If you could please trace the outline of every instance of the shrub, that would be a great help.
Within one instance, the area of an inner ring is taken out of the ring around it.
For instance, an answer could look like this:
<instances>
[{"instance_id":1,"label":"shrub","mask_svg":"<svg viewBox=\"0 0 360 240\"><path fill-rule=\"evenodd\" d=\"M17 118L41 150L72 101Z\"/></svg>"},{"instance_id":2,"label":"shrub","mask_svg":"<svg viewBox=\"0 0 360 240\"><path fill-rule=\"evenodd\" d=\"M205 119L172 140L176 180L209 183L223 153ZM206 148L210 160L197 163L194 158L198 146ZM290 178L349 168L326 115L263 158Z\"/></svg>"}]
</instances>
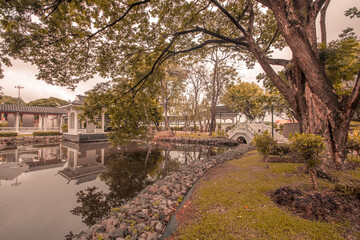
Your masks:
<instances>
[{"instance_id":1,"label":"shrub","mask_svg":"<svg viewBox=\"0 0 360 240\"><path fill-rule=\"evenodd\" d=\"M321 137L322 136L311 134L312 133L305 134L296 133L290 136L289 141L290 139L290 151L294 154L296 158L306 163L306 165L309 171L313 189L317 189L316 172L316 168L321 164L324 150L325 149L325 145Z\"/></svg>"},{"instance_id":2,"label":"shrub","mask_svg":"<svg viewBox=\"0 0 360 240\"><path fill-rule=\"evenodd\" d=\"M269 131L265 131L265 132L259 135L260 134L256 134L252 142L256 147L257 151L261 153L262 154L264 158L263 158L266 163L267 168L269 168L269 165L267 160L267 156L271 153L271 149L273 149L276 144L277 146L277 143L268 132Z\"/></svg>"},{"instance_id":3,"label":"shrub","mask_svg":"<svg viewBox=\"0 0 360 240\"><path fill-rule=\"evenodd\" d=\"M62 135L60 134L62 133L53 131L50 131L46 132L33 132L33 136L47 136Z\"/></svg>"},{"instance_id":4,"label":"shrub","mask_svg":"<svg viewBox=\"0 0 360 240\"><path fill-rule=\"evenodd\" d=\"M15 137L19 134L18 133L14 132L0 132L0 137Z\"/></svg>"},{"instance_id":5,"label":"shrub","mask_svg":"<svg viewBox=\"0 0 360 240\"><path fill-rule=\"evenodd\" d=\"M183 127L172 127L170 128L174 131L183 131Z\"/></svg>"},{"instance_id":6,"label":"shrub","mask_svg":"<svg viewBox=\"0 0 360 240\"><path fill-rule=\"evenodd\" d=\"M290 152L290 146L287 144L276 144L274 145L273 145L270 151L270 154L268 155L281 155L279 156L288 155Z\"/></svg>"},{"instance_id":7,"label":"shrub","mask_svg":"<svg viewBox=\"0 0 360 240\"><path fill-rule=\"evenodd\" d=\"M65 124L61 127L63 132L68 132L68 126L69 125Z\"/></svg>"}]
</instances>

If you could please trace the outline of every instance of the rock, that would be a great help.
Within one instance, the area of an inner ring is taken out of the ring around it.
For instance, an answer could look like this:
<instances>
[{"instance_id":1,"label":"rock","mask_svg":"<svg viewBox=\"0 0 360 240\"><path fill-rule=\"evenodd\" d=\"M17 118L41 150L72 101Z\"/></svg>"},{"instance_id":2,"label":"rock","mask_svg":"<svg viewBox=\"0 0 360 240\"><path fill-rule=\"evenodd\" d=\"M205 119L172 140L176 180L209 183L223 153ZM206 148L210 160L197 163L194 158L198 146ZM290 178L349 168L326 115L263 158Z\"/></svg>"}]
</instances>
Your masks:
<instances>
[{"instance_id":1,"label":"rock","mask_svg":"<svg viewBox=\"0 0 360 240\"><path fill-rule=\"evenodd\" d=\"M163 226L160 222L155 225L155 230L160 233L161 231L162 233L163 227Z\"/></svg>"},{"instance_id":2,"label":"rock","mask_svg":"<svg viewBox=\"0 0 360 240\"><path fill-rule=\"evenodd\" d=\"M106 230L105 227L100 224L96 224L94 225L90 228L88 232L89 232L89 235L94 235L92 234L97 233L104 232Z\"/></svg>"}]
</instances>

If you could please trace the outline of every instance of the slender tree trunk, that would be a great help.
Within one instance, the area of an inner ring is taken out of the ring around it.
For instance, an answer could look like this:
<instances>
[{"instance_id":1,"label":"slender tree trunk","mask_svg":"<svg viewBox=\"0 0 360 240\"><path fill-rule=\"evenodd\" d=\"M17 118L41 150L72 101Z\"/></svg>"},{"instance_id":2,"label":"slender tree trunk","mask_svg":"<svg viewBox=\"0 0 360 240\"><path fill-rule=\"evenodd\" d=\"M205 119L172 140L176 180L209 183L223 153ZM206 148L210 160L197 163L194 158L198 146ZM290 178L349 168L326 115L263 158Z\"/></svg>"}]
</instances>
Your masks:
<instances>
[{"instance_id":1,"label":"slender tree trunk","mask_svg":"<svg viewBox=\"0 0 360 240\"><path fill-rule=\"evenodd\" d=\"M315 169L311 169L309 170L310 178L313 190L317 190L318 188L318 186L316 176L316 171Z\"/></svg>"}]
</instances>

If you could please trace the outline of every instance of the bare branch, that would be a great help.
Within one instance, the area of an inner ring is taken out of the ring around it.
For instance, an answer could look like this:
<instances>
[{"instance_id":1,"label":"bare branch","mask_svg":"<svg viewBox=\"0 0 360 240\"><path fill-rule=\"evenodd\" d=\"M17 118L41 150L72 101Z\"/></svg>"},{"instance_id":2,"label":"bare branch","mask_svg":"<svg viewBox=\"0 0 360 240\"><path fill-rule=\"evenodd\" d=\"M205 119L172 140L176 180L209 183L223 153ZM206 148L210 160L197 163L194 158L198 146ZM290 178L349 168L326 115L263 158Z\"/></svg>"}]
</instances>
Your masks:
<instances>
[{"instance_id":1,"label":"bare branch","mask_svg":"<svg viewBox=\"0 0 360 240\"><path fill-rule=\"evenodd\" d=\"M247 35L245 30L235 18L222 6L219 2L215 0L211 0L211 2L225 14L234 24L244 35Z\"/></svg>"}]
</instances>

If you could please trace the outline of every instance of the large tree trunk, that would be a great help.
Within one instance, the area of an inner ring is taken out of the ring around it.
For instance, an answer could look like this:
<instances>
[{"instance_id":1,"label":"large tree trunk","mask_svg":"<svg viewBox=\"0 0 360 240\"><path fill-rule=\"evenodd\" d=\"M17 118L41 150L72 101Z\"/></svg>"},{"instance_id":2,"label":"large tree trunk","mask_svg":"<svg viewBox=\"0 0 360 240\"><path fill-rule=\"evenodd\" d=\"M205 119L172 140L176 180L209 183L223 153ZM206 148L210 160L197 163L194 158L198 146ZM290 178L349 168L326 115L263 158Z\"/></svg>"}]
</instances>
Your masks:
<instances>
[{"instance_id":1,"label":"large tree trunk","mask_svg":"<svg viewBox=\"0 0 360 240\"><path fill-rule=\"evenodd\" d=\"M343 168L346 164L346 146L347 134L351 119L360 101L360 83L359 76L356 82L352 93L348 96L342 98L337 95L325 71L324 63L321 62L318 55L316 29L316 17L325 1L299 1L257 0L271 9L273 12L282 35L287 43L293 54L291 65L287 65L279 62L271 64L276 64L286 66L286 72L287 84L281 79L270 65L269 59L265 55L263 51L257 45L255 40L249 35L246 36L248 50L253 53L268 76L274 84L284 96L292 108L303 132L317 134L323 136L326 143L327 153L326 163L337 168ZM302 13L306 13L308 17L303 17Z\"/></svg>"}]
</instances>

